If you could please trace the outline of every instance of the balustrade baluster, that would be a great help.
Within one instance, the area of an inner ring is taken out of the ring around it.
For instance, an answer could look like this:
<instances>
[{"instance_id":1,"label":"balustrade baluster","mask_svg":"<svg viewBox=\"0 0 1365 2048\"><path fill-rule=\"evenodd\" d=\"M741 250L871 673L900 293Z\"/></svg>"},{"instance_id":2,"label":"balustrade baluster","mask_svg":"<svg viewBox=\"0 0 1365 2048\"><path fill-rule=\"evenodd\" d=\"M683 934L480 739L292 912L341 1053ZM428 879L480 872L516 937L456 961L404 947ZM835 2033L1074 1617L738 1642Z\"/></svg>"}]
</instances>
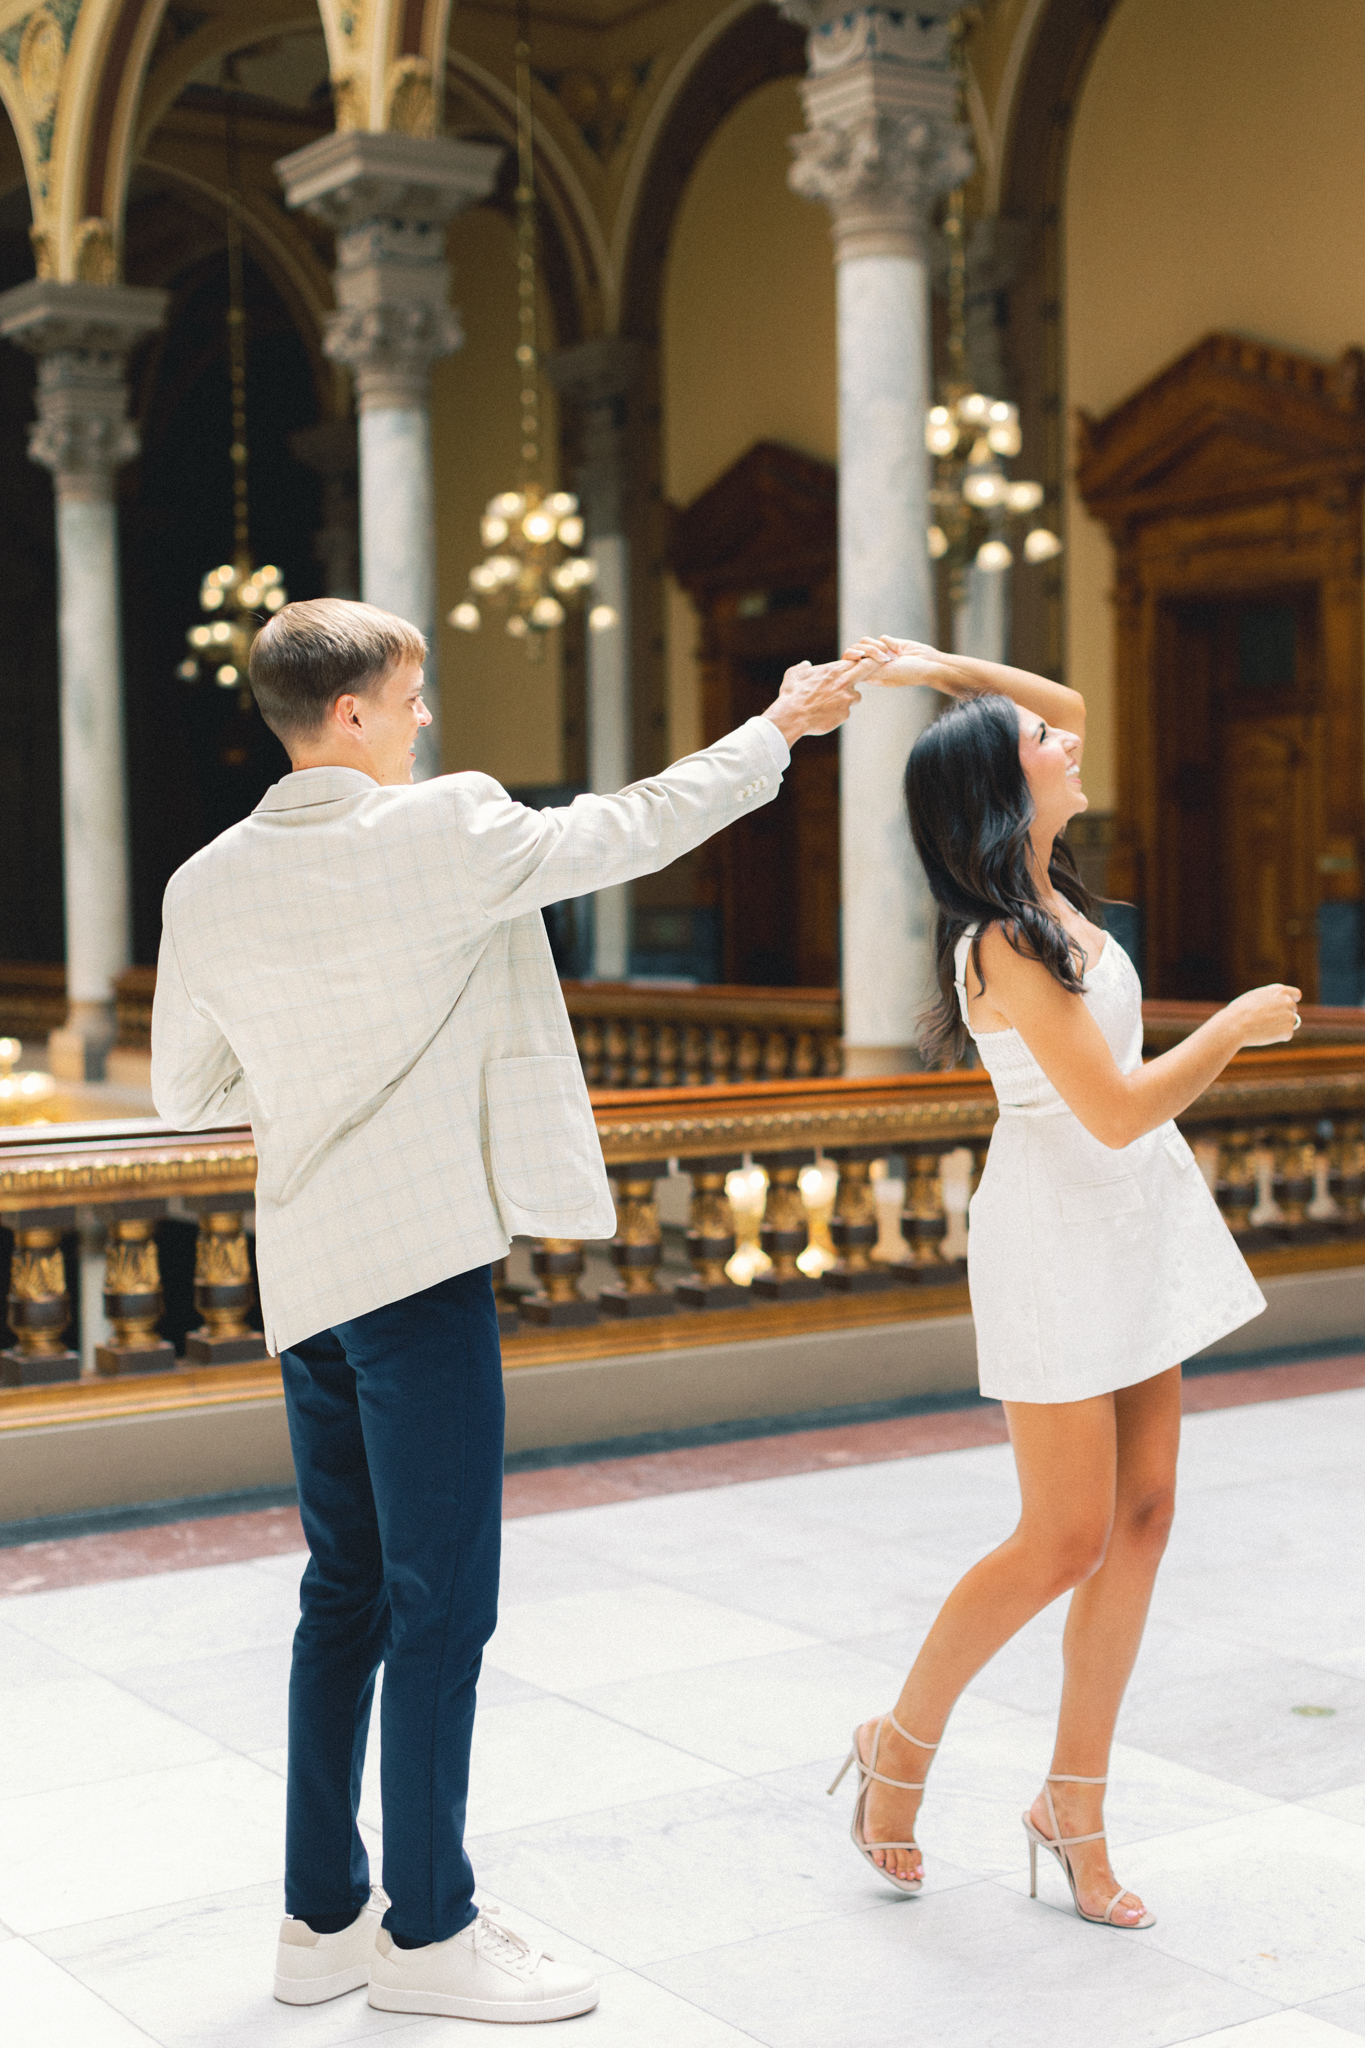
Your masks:
<instances>
[{"instance_id":1,"label":"balustrade baluster","mask_svg":"<svg viewBox=\"0 0 1365 2048\"><path fill-rule=\"evenodd\" d=\"M1307 1210L1313 1198L1315 1155L1311 1131L1305 1125L1296 1124L1285 1127L1274 1144L1273 1197L1280 1214L1277 1236L1300 1242L1308 1240L1314 1233L1307 1219Z\"/></svg>"},{"instance_id":2,"label":"balustrade baluster","mask_svg":"<svg viewBox=\"0 0 1365 2048\"><path fill-rule=\"evenodd\" d=\"M723 1024L713 1024L706 1029L708 1080L714 1084L726 1084L731 1078L734 1039L731 1030Z\"/></svg>"},{"instance_id":3,"label":"balustrade baluster","mask_svg":"<svg viewBox=\"0 0 1365 2048\"><path fill-rule=\"evenodd\" d=\"M816 1035L808 1030L795 1033L793 1041L790 1068L790 1078L811 1079L820 1072L820 1046Z\"/></svg>"},{"instance_id":4,"label":"balustrade baluster","mask_svg":"<svg viewBox=\"0 0 1365 2048\"><path fill-rule=\"evenodd\" d=\"M1250 1218L1257 1203L1257 1180L1253 1133L1244 1127L1225 1130L1220 1137L1215 1198L1232 1235L1244 1246L1255 1234Z\"/></svg>"},{"instance_id":5,"label":"balustrade baluster","mask_svg":"<svg viewBox=\"0 0 1365 2048\"><path fill-rule=\"evenodd\" d=\"M658 1026L656 1036L654 1084L662 1088L671 1087L677 1084L679 1075L680 1053L680 1032L675 1024L664 1022Z\"/></svg>"},{"instance_id":6,"label":"balustrade baluster","mask_svg":"<svg viewBox=\"0 0 1365 2048\"><path fill-rule=\"evenodd\" d=\"M962 1262L944 1259L941 1246L948 1227L942 1189L939 1151L921 1148L908 1156L910 1183L901 1227L910 1249L910 1258L893 1269L899 1279L912 1285L943 1284L961 1278Z\"/></svg>"},{"instance_id":7,"label":"balustrade baluster","mask_svg":"<svg viewBox=\"0 0 1365 2048\"><path fill-rule=\"evenodd\" d=\"M813 1157L810 1151L754 1155L770 1175L764 1218L760 1231L760 1246L772 1261L771 1271L755 1275L750 1287L755 1295L769 1301L788 1301L817 1298L825 1292L820 1278L803 1274L796 1263L809 1241L808 1221L799 1185L800 1170Z\"/></svg>"},{"instance_id":8,"label":"balustrade baluster","mask_svg":"<svg viewBox=\"0 0 1365 2048\"><path fill-rule=\"evenodd\" d=\"M203 1320L201 1328L187 1335L184 1354L187 1365L219 1366L264 1360L270 1355L263 1336L248 1325L256 1297L241 1209L197 1198L187 1204L199 1217L195 1262L194 1303Z\"/></svg>"},{"instance_id":9,"label":"balustrade baluster","mask_svg":"<svg viewBox=\"0 0 1365 2048\"><path fill-rule=\"evenodd\" d=\"M604 1055L602 1071L602 1085L613 1089L625 1086L628 1069L629 1035L623 1020L611 1018L604 1023Z\"/></svg>"},{"instance_id":10,"label":"balustrade baluster","mask_svg":"<svg viewBox=\"0 0 1365 2048\"><path fill-rule=\"evenodd\" d=\"M726 1189L727 1174L742 1164L739 1155L691 1159L684 1164L693 1184L686 1244L694 1275L676 1284L673 1291L679 1308L704 1311L748 1306L751 1299L750 1289L735 1285L726 1274L726 1265L735 1252L737 1240L734 1216Z\"/></svg>"},{"instance_id":11,"label":"balustrade baluster","mask_svg":"<svg viewBox=\"0 0 1365 2048\"><path fill-rule=\"evenodd\" d=\"M587 1085L594 1086L601 1084L603 1066L604 1038L602 1019L595 1017L574 1018L574 1034Z\"/></svg>"},{"instance_id":12,"label":"balustrade baluster","mask_svg":"<svg viewBox=\"0 0 1365 2048\"><path fill-rule=\"evenodd\" d=\"M766 1034L763 1044L761 1070L765 1080L779 1080L787 1077L790 1056L788 1036L784 1030L773 1029Z\"/></svg>"},{"instance_id":13,"label":"balustrade baluster","mask_svg":"<svg viewBox=\"0 0 1365 2048\"><path fill-rule=\"evenodd\" d=\"M838 1035L826 1034L820 1038L820 1071L823 1077L836 1077L842 1075L844 1068L844 1056L842 1039Z\"/></svg>"},{"instance_id":14,"label":"balustrade baluster","mask_svg":"<svg viewBox=\"0 0 1365 2048\"><path fill-rule=\"evenodd\" d=\"M163 1207L158 1203L145 1202L122 1206L110 1219L106 1247L104 1310L113 1328L112 1342L94 1347L96 1373L103 1376L170 1371L176 1365L173 1346L158 1334L157 1326L165 1309L154 1224Z\"/></svg>"},{"instance_id":15,"label":"balustrade baluster","mask_svg":"<svg viewBox=\"0 0 1365 2048\"><path fill-rule=\"evenodd\" d=\"M1365 1121L1358 1117L1337 1118L1330 1158L1329 1187L1337 1206L1336 1231L1342 1235L1354 1236L1365 1233Z\"/></svg>"},{"instance_id":16,"label":"balustrade baluster","mask_svg":"<svg viewBox=\"0 0 1365 2048\"><path fill-rule=\"evenodd\" d=\"M825 1155L838 1163L839 1175L833 1215L829 1227L830 1238L839 1256L835 1265L823 1275L824 1286L838 1293L864 1293L884 1290L897 1284L897 1276L884 1265L872 1262L871 1255L880 1235L871 1166L881 1147L845 1148L829 1149Z\"/></svg>"},{"instance_id":17,"label":"balustrade baluster","mask_svg":"<svg viewBox=\"0 0 1365 2048\"><path fill-rule=\"evenodd\" d=\"M707 1033L700 1024L689 1023L683 1026L681 1063L682 1067L681 1078L683 1085L692 1086L704 1085L707 1078Z\"/></svg>"},{"instance_id":18,"label":"balustrade baluster","mask_svg":"<svg viewBox=\"0 0 1365 2048\"><path fill-rule=\"evenodd\" d=\"M662 1256L662 1233L655 1196L655 1182L667 1172L666 1162L643 1162L609 1169L615 1190L618 1230L610 1245L610 1256L621 1277L620 1282L601 1288L597 1302L602 1313L618 1317L650 1317L674 1313L677 1305L672 1293L659 1288L657 1273Z\"/></svg>"},{"instance_id":19,"label":"balustrade baluster","mask_svg":"<svg viewBox=\"0 0 1365 2048\"><path fill-rule=\"evenodd\" d=\"M541 1282L541 1291L522 1298L519 1311L524 1320L535 1325L562 1328L592 1324L599 1319L596 1304L583 1298L579 1284L585 1266L581 1241L545 1238L535 1240L531 1267Z\"/></svg>"},{"instance_id":20,"label":"balustrade baluster","mask_svg":"<svg viewBox=\"0 0 1365 2048\"><path fill-rule=\"evenodd\" d=\"M734 1056L735 1078L741 1084L752 1083L757 1079L762 1055L762 1038L754 1028L745 1028L739 1033Z\"/></svg>"},{"instance_id":21,"label":"balustrade baluster","mask_svg":"<svg viewBox=\"0 0 1365 2048\"><path fill-rule=\"evenodd\" d=\"M75 1380L80 1377L80 1357L63 1340L71 1319L71 1304L62 1249L62 1235L76 1224L74 1210L8 1211L0 1219L14 1234L7 1305L7 1322L17 1342L0 1353L0 1385L13 1388Z\"/></svg>"},{"instance_id":22,"label":"balustrade baluster","mask_svg":"<svg viewBox=\"0 0 1365 2048\"><path fill-rule=\"evenodd\" d=\"M636 1088L645 1088L654 1085L655 1053L655 1033L653 1023L647 1019L637 1019L632 1022L629 1039L629 1086Z\"/></svg>"}]
</instances>

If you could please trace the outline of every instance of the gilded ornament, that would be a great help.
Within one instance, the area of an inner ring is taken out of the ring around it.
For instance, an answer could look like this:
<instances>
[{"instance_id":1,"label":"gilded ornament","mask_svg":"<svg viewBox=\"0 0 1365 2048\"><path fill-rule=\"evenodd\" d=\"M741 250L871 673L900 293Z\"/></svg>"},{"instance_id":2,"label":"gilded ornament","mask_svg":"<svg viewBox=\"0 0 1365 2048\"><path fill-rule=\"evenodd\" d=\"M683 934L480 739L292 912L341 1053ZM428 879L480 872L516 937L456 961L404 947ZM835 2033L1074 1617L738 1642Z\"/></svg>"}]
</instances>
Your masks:
<instances>
[{"instance_id":1,"label":"gilded ornament","mask_svg":"<svg viewBox=\"0 0 1365 2048\"><path fill-rule=\"evenodd\" d=\"M386 82L386 126L390 132L428 139L436 134L435 96L430 64L422 57L404 56L390 66Z\"/></svg>"},{"instance_id":2,"label":"gilded ornament","mask_svg":"<svg viewBox=\"0 0 1365 2048\"><path fill-rule=\"evenodd\" d=\"M66 1288L64 1260L58 1247L50 1250L44 1249L16 1250L12 1259L9 1291L12 1299L30 1302L50 1301L63 1295Z\"/></svg>"},{"instance_id":3,"label":"gilded ornament","mask_svg":"<svg viewBox=\"0 0 1365 2048\"><path fill-rule=\"evenodd\" d=\"M111 1238L106 1251L105 1292L111 1295L143 1295L157 1292L161 1285L157 1248L154 1237L149 1236L141 1241Z\"/></svg>"},{"instance_id":4,"label":"gilded ornament","mask_svg":"<svg viewBox=\"0 0 1365 2048\"><path fill-rule=\"evenodd\" d=\"M249 1284L251 1278L248 1246L239 1215L206 1217L196 1240L195 1285L215 1287L236 1287ZM230 1226L228 1233L221 1230L224 1224Z\"/></svg>"},{"instance_id":5,"label":"gilded ornament","mask_svg":"<svg viewBox=\"0 0 1365 2048\"><path fill-rule=\"evenodd\" d=\"M332 80L332 90L335 125L339 132L363 130L366 124L366 96L362 84L350 74Z\"/></svg>"},{"instance_id":6,"label":"gilded ornament","mask_svg":"<svg viewBox=\"0 0 1365 2048\"><path fill-rule=\"evenodd\" d=\"M35 226L30 227L29 234L34 257L36 277L41 280L48 280L56 277L56 264L49 230Z\"/></svg>"},{"instance_id":7,"label":"gilded ornament","mask_svg":"<svg viewBox=\"0 0 1365 2048\"><path fill-rule=\"evenodd\" d=\"M29 17L20 45L18 67L25 95L35 116L46 113L56 98L65 58L65 45L60 28L50 12L42 8Z\"/></svg>"},{"instance_id":8,"label":"gilded ornament","mask_svg":"<svg viewBox=\"0 0 1365 2048\"><path fill-rule=\"evenodd\" d=\"M108 220L98 217L89 217L78 223L75 233L75 275L78 282L104 286L117 283L117 265L112 227Z\"/></svg>"}]
</instances>

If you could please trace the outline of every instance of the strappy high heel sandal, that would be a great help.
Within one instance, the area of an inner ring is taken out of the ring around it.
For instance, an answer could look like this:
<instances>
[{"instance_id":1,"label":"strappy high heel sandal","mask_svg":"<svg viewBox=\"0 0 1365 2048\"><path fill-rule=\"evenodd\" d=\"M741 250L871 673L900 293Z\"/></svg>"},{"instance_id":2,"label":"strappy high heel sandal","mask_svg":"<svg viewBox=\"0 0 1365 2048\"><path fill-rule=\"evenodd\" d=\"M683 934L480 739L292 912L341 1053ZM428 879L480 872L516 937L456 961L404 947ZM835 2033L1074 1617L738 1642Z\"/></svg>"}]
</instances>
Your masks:
<instances>
[{"instance_id":1,"label":"strappy high heel sandal","mask_svg":"<svg viewBox=\"0 0 1365 2048\"><path fill-rule=\"evenodd\" d=\"M1111 1917L1114 1909L1128 1893L1123 1886L1115 1894L1102 1914L1087 1913L1080 1905L1075 1874L1067 1852L1071 1847L1106 1838L1104 1830L1067 1838L1062 1837L1049 1786L1051 1782L1106 1786L1107 1778L1078 1777L1067 1774L1049 1774L1043 1788L1053 1834L1050 1838L1037 1829L1027 1811L1023 1816L1023 1824L1029 1843L1030 1867L1030 1898L1037 1898L1037 1852L1041 1846L1056 1858L1067 1880L1078 1916L1094 1924L1103 1924L1121 1931L1135 1931L1156 1925L1156 1915L1146 1909L1139 1920L1116 1922Z\"/></svg>"},{"instance_id":2,"label":"strappy high heel sandal","mask_svg":"<svg viewBox=\"0 0 1365 2048\"><path fill-rule=\"evenodd\" d=\"M891 1713L878 1721L874 1736L870 1763L864 1764L858 1750L856 1728L849 1754L828 1790L829 1796L835 1792L850 1767L856 1765L859 1775L859 1788L849 1834L856 1849L888 1883L903 1894L914 1895L922 1890L923 1877L901 1878L876 1863L874 1850L919 1849L912 1836L908 1841L878 1841L870 1845L863 1836L862 1826L868 1789L875 1782L896 1789L923 1790L927 1781L912 1783L893 1780L878 1771L876 1765L884 1720L888 1720L902 1739L932 1754L939 1745L926 1743L908 1734Z\"/></svg>"}]
</instances>

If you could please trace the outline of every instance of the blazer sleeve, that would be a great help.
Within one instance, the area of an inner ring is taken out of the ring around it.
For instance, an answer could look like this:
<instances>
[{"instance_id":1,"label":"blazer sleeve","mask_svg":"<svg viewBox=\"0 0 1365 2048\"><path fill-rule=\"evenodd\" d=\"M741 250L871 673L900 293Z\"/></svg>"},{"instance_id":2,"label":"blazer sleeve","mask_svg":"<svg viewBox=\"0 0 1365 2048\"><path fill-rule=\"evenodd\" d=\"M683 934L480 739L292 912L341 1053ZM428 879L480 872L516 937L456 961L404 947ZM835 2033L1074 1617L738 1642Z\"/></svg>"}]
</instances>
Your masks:
<instances>
[{"instance_id":1,"label":"blazer sleeve","mask_svg":"<svg viewBox=\"0 0 1365 2048\"><path fill-rule=\"evenodd\" d=\"M222 1031L195 1005L184 979L174 939L169 895L164 908L151 1029L152 1049L151 1087L157 1115L180 1131L240 1124L249 1120L242 1067Z\"/></svg>"},{"instance_id":2,"label":"blazer sleeve","mask_svg":"<svg viewBox=\"0 0 1365 2048\"><path fill-rule=\"evenodd\" d=\"M570 897L600 890L661 869L724 827L776 797L791 753L773 721L757 716L711 747L683 759L658 775L610 795L581 795L568 807L538 810L516 803L493 779L479 774L459 776L457 828L460 850L474 896L485 914L494 920L512 919Z\"/></svg>"}]
</instances>

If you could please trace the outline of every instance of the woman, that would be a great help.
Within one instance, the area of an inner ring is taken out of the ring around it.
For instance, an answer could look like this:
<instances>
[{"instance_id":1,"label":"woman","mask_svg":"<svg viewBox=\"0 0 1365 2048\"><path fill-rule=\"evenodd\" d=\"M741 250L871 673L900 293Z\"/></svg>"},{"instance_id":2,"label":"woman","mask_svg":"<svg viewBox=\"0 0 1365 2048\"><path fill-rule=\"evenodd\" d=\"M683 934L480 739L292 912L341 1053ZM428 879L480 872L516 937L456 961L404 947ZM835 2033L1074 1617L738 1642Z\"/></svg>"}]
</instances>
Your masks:
<instances>
[{"instance_id":1,"label":"woman","mask_svg":"<svg viewBox=\"0 0 1365 2048\"><path fill-rule=\"evenodd\" d=\"M1299 990L1279 985L1244 993L1171 1050L1143 1066L1139 979L1125 954L1104 932L1061 833L1087 803L1079 780L1086 710L1077 692L1020 671L889 638L858 643L855 681L930 686L957 699L914 743L905 776L913 838L937 904L938 997L922 1047L930 1065L975 1041L1001 1107L971 1214L968 1267L982 1393L1004 1402L1023 1504L1016 1531L961 1579L935 1620L892 1711L857 1728L849 1760L859 1771L853 1842L899 1891L919 1891L923 1872L913 1829L930 1762L959 1693L1025 1622L1071 1588L1060 1713L1050 1772L1025 1819L1034 1897L1038 1848L1057 1857L1081 1917L1118 1928L1148 1928L1155 1916L1112 1875L1101 1815L1110 1744L1172 1516L1180 1417L1180 1360L1255 1317L1266 1306L1174 1122L1243 1046L1286 1041L1297 1026Z\"/></svg>"}]
</instances>

